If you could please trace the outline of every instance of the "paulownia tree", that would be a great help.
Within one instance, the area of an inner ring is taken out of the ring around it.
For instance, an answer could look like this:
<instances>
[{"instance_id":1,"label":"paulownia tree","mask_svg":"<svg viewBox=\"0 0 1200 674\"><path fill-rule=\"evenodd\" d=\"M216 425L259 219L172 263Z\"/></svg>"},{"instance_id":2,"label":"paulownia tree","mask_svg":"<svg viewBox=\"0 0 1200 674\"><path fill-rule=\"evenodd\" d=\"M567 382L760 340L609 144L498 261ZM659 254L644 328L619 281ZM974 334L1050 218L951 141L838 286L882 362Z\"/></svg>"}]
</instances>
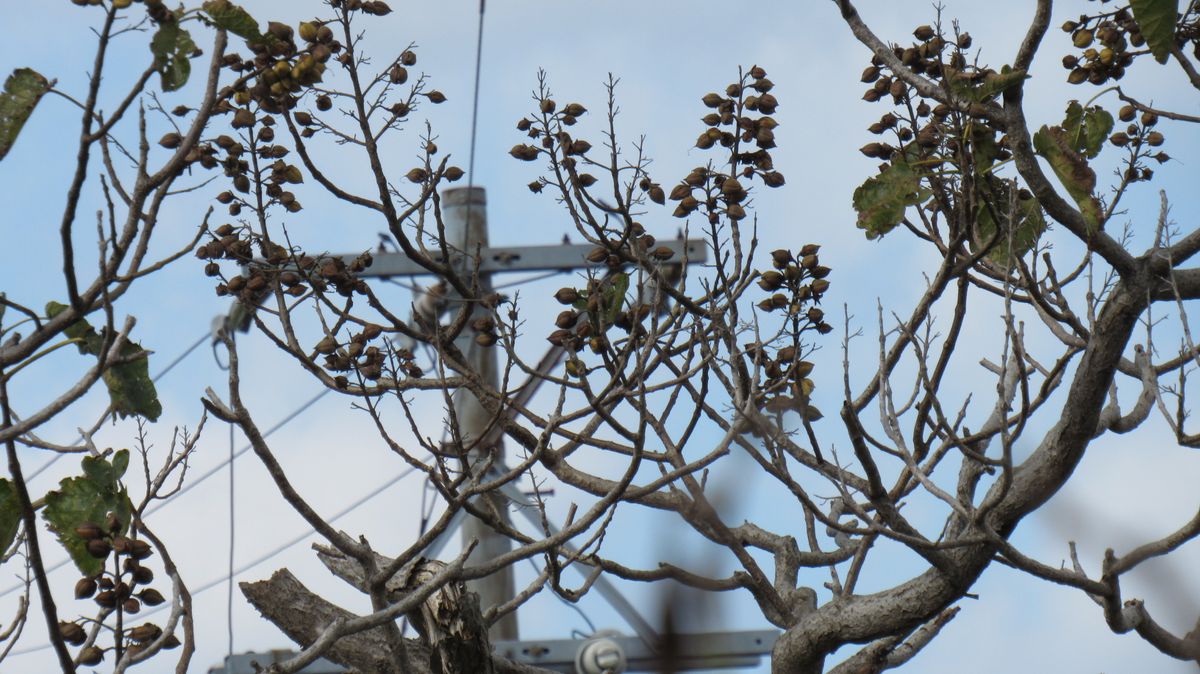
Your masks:
<instances>
[{"instance_id":1,"label":"paulownia tree","mask_svg":"<svg viewBox=\"0 0 1200 674\"><path fill-rule=\"evenodd\" d=\"M1115 633L1134 632L1168 657L1200 661L1200 627L1183 636L1164 628L1144 602L1122 594L1122 576L1200 535L1200 513L1163 538L1092 561L1070 551L1071 567L1035 559L1010 541L1019 524L1061 490L1098 437L1138 431L1159 415L1184 447L1197 444L1187 425L1187 377L1200 357L1188 326L1188 301L1200 295L1200 272L1186 265L1200 246L1200 233L1173 224L1166 211L1133 214L1125 232L1116 232L1123 199L1169 162L1160 126L1195 124L1195 116L1151 107L1149 94L1115 84L1148 55L1200 90L1200 6L1160 0L1084 5L1088 12L1063 26L1074 44L1063 61L1073 85L1112 86L1085 103L1068 102L1061 123L1031 125L1023 101L1031 66L1049 32L1052 2L1040 0L1009 63L981 63L968 32L936 20L895 44L878 37L848 0L835 1L851 33L870 50L865 101L890 107L868 131L880 137L861 149L881 167L849 196L866 237L914 235L936 255L926 289L913 306L877 314L878 355L861 380L849 359L859 326L843 315L843 389L836 415L814 384L818 349L839 339L822 303L832 278L816 244L796 241L770 252L760 249L751 204L755 193L786 183L774 166L777 95L762 66L743 67L723 90L702 96L701 164L681 178L653 175L641 142L623 142L615 132L616 83L599 106L558 101L540 77L533 111L518 122L513 158L530 163L530 191L562 203L564 217L592 248L588 275L553 294L564 307L553 322L525 318L517 300L492 291L478 273L478 250L463 250L447 234L442 189L464 173L442 157L431 130L409 140L400 135L420 106L446 99L425 78L408 79L417 56L412 47L374 60L362 52L362 27L390 10L384 2L331 0L328 18L262 27L244 10L220 0L172 14L149 2L156 65L165 85L188 70L187 22L215 27L204 107L179 111L190 126L161 140L179 163L224 169L218 200L231 221L203 231L196 252L220 295L234 298L257 330L323 385L352 400L398 460L424 473L444 506L422 535L394 557L326 522L292 482L243 394L238 341L228 331L229 391L206 393L207 412L241 427L283 498L326 540L317 553L326 567L368 596L372 612L359 616L314 594L286 570L242 588L248 600L303 648L298 655L267 670L292 673L321 655L363 672L540 671L492 654L486 629L542 591L577 601L602 573L642 582L672 581L707 591L748 591L767 621L783 631L771 658L775 672L823 672L829 655L851 643L862 646L828 672L876 672L904 665L952 620L980 574L997 563L1086 593ZM373 262L369 251L350 261L310 247L285 225L302 216L299 183L333 196L348 215L384 226L396 247L439 281L423 294L399 303L360 276ZM737 567L723 578L668 562L640 569L603 542L617 508L648 508L676 515ZM727 469L733 454L747 457L791 498L795 529L731 523L709 478ZM519 480L534 485L533 506L546 510L545 488L561 483L590 498L571 508L564 526L531 534L511 524L500 488ZM463 510L513 541L511 551L487 560L462 553L443 563L422 554ZM947 382L980 366L962 336L969 311L991 313L1001 346L982 360L990 380L964 396ZM480 606L461 584L527 559L538 561L540 573L502 605ZM860 592L867 565L888 565L883 541L902 545L922 562L920 571L891 587ZM680 222L708 247L709 267L690 272L649 232ZM53 325L61 332L110 300L74 291ZM142 352L123 352L109 330L78 335L78 344L125 363ZM487 431L470 432L457 418L455 399L466 396L488 415ZM127 521L114 506L115 526L77 534L115 548ZM84 466L118 490L123 454ZM434 441L421 414L431 404L445 409L448 436ZM146 652L123 651L120 621L114 646L122 663L147 656L172 633L156 633ZM337 168L350 158L364 163L372 179L347 185ZM1116 154L1122 164L1112 185L1102 186L1094 166ZM420 165L397 164L387 142L418 147ZM31 531L34 504L18 489L19 510ZM420 637L406 640L396 621L407 615ZM480 349L491 353L498 377L478 366ZM187 606L177 575L174 601Z\"/></svg>"}]
</instances>

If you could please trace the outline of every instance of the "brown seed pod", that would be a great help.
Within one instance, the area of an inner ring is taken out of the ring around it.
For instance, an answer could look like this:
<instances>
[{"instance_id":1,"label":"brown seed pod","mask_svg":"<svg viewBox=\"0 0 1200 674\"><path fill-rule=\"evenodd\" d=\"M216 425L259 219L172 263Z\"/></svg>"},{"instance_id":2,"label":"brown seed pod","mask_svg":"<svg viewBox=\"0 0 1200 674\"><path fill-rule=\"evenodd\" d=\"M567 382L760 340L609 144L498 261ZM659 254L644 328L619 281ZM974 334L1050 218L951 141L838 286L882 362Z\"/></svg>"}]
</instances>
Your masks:
<instances>
[{"instance_id":1,"label":"brown seed pod","mask_svg":"<svg viewBox=\"0 0 1200 674\"><path fill-rule=\"evenodd\" d=\"M80 664L87 666L94 666L99 664L103 660L104 652L102 648L93 645L83 649L78 654L77 659Z\"/></svg>"},{"instance_id":2,"label":"brown seed pod","mask_svg":"<svg viewBox=\"0 0 1200 674\"><path fill-rule=\"evenodd\" d=\"M133 641L145 643L158 638L162 633L162 629L153 623L145 623L127 631L126 636Z\"/></svg>"},{"instance_id":3,"label":"brown seed pod","mask_svg":"<svg viewBox=\"0 0 1200 674\"><path fill-rule=\"evenodd\" d=\"M776 188L785 184L784 176L778 172L769 172L762 175L763 181L768 187Z\"/></svg>"},{"instance_id":4,"label":"brown seed pod","mask_svg":"<svg viewBox=\"0 0 1200 674\"><path fill-rule=\"evenodd\" d=\"M74 589L74 595L76 599L84 599L93 596L97 588L97 583L95 578L89 577L85 577L76 582Z\"/></svg>"},{"instance_id":5,"label":"brown seed pod","mask_svg":"<svg viewBox=\"0 0 1200 674\"><path fill-rule=\"evenodd\" d=\"M762 273L758 281L759 287L767 291L772 292L780 288L784 280L783 276L780 272L771 270Z\"/></svg>"},{"instance_id":6,"label":"brown seed pod","mask_svg":"<svg viewBox=\"0 0 1200 674\"><path fill-rule=\"evenodd\" d=\"M242 108L236 112L230 125L234 128L248 128L254 126L256 123L256 119L253 113L249 109Z\"/></svg>"},{"instance_id":7,"label":"brown seed pod","mask_svg":"<svg viewBox=\"0 0 1200 674\"><path fill-rule=\"evenodd\" d=\"M555 299L562 304L572 304L580 298L577 290L569 287L562 287L554 295Z\"/></svg>"},{"instance_id":8,"label":"brown seed pod","mask_svg":"<svg viewBox=\"0 0 1200 674\"><path fill-rule=\"evenodd\" d=\"M131 541L130 554L133 558L140 560L145 559L151 556L153 552L150 544L143 540L139 539L135 539Z\"/></svg>"},{"instance_id":9,"label":"brown seed pod","mask_svg":"<svg viewBox=\"0 0 1200 674\"><path fill-rule=\"evenodd\" d=\"M98 605L104 608L114 608L117 603L117 599L115 591L111 590L104 590L94 596L93 601Z\"/></svg>"},{"instance_id":10,"label":"brown seed pod","mask_svg":"<svg viewBox=\"0 0 1200 674\"><path fill-rule=\"evenodd\" d=\"M132 567L132 578L135 583L144 585L153 581L154 575L153 571L150 568L143 566Z\"/></svg>"},{"instance_id":11,"label":"brown seed pod","mask_svg":"<svg viewBox=\"0 0 1200 674\"><path fill-rule=\"evenodd\" d=\"M513 146L510 150L509 154L515 158L524 161L533 161L537 159L541 151L539 148L529 145L519 144Z\"/></svg>"},{"instance_id":12,"label":"brown seed pod","mask_svg":"<svg viewBox=\"0 0 1200 674\"><path fill-rule=\"evenodd\" d=\"M113 548L106 539L100 538L88 540L86 546L87 552L93 557L99 559L103 559L107 557Z\"/></svg>"},{"instance_id":13,"label":"brown seed pod","mask_svg":"<svg viewBox=\"0 0 1200 674\"><path fill-rule=\"evenodd\" d=\"M86 522L74 529L75 533L81 538L88 541L100 538L104 535L104 533L99 526L91 522Z\"/></svg>"},{"instance_id":14,"label":"brown seed pod","mask_svg":"<svg viewBox=\"0 0 1200 674\"><path fill-rule=\"evenodd\" d=\"M85 630L75 622L58 622L58 630L59 634L65 642L74 645L79 645L85 642L87 637Z\"/></svg>"}]
</instances>

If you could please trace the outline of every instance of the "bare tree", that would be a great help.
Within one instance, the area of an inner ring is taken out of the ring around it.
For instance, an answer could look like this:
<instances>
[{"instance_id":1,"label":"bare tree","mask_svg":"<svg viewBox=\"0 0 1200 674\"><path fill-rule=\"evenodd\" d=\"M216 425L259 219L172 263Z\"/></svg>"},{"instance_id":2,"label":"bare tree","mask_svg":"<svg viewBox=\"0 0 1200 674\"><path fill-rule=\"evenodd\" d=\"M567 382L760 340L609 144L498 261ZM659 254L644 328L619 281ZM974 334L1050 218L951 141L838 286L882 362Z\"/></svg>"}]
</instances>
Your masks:
<instances>
[{"instance_id":1,"label":"bare tree","mask_svg":"<svg viewBox=\"0 0 1200 674\"><path fill-rule=\"evenodd\" d=\"M306 170L325 190L385 223L398 248L437 278L446 314L389 306L357 275L372 262L368 253L351 263L307 252L260 216L208 253L219 258L238 245L274 252L250 264L245 280L223 286L246 302L268 293L254 320L260 330L328 386L360 399L361 408L399 458L425 473L446 502L442 517L395 559L380 559L370 546L328 526L292 488L239 394L235 357L228 404L212 395L209 407L247 432L283 495L331 544L322 559L372 597L372 616L330 620L340 609L296 612L315 599L286 575L243 587L251 601L307 649L277 671L293 671L358 626L391 647L394 671L403 671L405 647L392 621L432 589L390 597L457 510L465 509L514 541L508 555L439 567L444 578L476 579L523 558L538 557L545 571L506 605L482 608L488 624L545 588L576 600L600 573L647 582L669 579L709 591L746 590L783 634L774 650L774 672L821 672L828 654L849 643L866 645L831 672L873 672L900 666L938 635L982 572L996 562L1088 593L1115 632L1135 631L1168 656L1192 661L1200 655L1198 637L1169 634L1141 601L1122 596L1120 578L1146 559L1168 553L1200 533L1200 515L1171 535L1128 552L1064 569L1029 557L1008 541L1018 524L1062 488L1095 438L1139 429L1157 407L1186 445L1184 379L1196 356L1184 306L1197 290L1186 264L1200 235L1173 227L1166 207L1150 218L1154 242L1142 253L1132 252L1134 236L1105 231L1125 193L1152 177L1149 161L1166 162L1158 118L1195 122L1189 115L1153 109L1118 88L1124 133L1102 106L1070 103L1062 124L1031 130L1022 111L1026 74L1047 32L1051 2L1040 2L1011 63L997 70L974 59L970 35L940 22L918 27L910 47L877 38L849 2L837 2L851 32L872 51L864 99L895 104L869 131L885 137L861 150L884 163L854 194L859 226L873 239L901 226L938 252L925 294L905 315L878 310L878 358L874 373L856 385L850 377L849 343L858 333L846 316L842 434L821 441L814 425L812 351L832 328L819 304L829 284L815 243L760 255L747 208L752 192L785 183L773 166L775 93L762 67L744 70L723 92L704 95L706 128L695 145L713 156L667 191L651 174L640 144L624 145L615 133L616 96L611 83L595 145L584 138L586 106L556 102L544 76L536 93L537 110L516 125L529 138L510 154L546 167L529 189L554 194L599 265L582 287L564 287L554 295L565 307L546 339L563 354L562 369L539 367L517 347L542 331L522 320L519 305L479 284L477 251L454 249L441 214L439 184L460 174L437 157L427 134L423 166L390 168L377 146L424 94L424 81L402 90L406 54L370 69L355 42L356 5L332 3L344 87L321 84L314 111L299 112L307 97L272 98L251 87L251 97L281 117ZM1071 83L1116 81L1145 54L1179 65L1195 85L1196 5L1176 16L1172 3L1146 3L1087 15L1065 27L1083 54L1067 56ZM739 562L739 570L721 579L666 563L633 569L600 544L617 505L667 510ZM706 479L732 451L745 454L792 495L802 529L778 532L725 520ZM595 497L562 528L532 536L514 528L487 494L524 476L568 485ZM958 348L968 305L997 306L1002 346L982 363L995 377L983 412L942 392L949 374L971 367ZM702 274L683 274L643 225L667 200L716 262ZM339 184L304 147L313 133L328 133L365 154L376 180L364 193ZM899 541L923 560L925 571L890 589L860 595L857 583L879 540ZM475 438L460 431L450 397L465 390L488 411L493 432ZM1144 317L1158 302L1174 308L1186 339L1178 352L1163 356L1151 337L1168 329ZM452 438L435 443L412 412L417 396L441 397ZM1105 194L1088 164L1106 145L1126 154L1118 183ZM482 348L497 349L501 384L496 387L461 347L464 331ZM946 513L939 523L909 519L903 506L930 499ZM539 381L554 393L538 408L518 393ZM1078 240L1080 254L1050 254L1051 239ZM810 571L824 569L829 599L818 603ZM244 200L257 214L287 203L276 190L276 202ZM585 583L569 588L561 572L583 566ZM807 485L815 474L836 496L820 498ZM299 311L317 316L316 335L300 327ZM512 462L502 463L495 448L503 434ZM397 188L399 173L414 185L407 196ZM609 473L586 469L611 456ZM435 671L468 671L441 660ZM1118 390L1131 387L1136 397L1123 404ZM263 153L248 131L248 154ZM939 307L952 317L934 329ZM340 104L339 118L320 115Z\"/></svg>"},{"instance_id":2,"label":"bare tree","mask_svg":"<svg viewBox=\"0 0 1200 674\"><path fill-rule=\"evenodd\" d=\"M420 106L446 100L425 78L408 78L418 56L411 46L378 61L361 52L362 24L391 11L383 1L331 0L329 18L266 29L229 2L205 2L203 18L218 27L205 103L186 132L170 138L177 175L188 155L224 168L230 187L216 198L236 221L206 230L197 251L219 294L234 298L257 330L324 386L353 400L398 460L423 473L443 501L438 517L394 558L330 524L294 485L243 394L240 349L232 331L221 334L229 355L228 391L207 391L206 410L243 431L283 499L326 541L316 552L328 569L370 598L371 613L357 616L310 591L286 570L241 588L249 601L303 649L268 672L295 672L322 655L364 672L541 672L491 653L487 629L545 590L575 602L604 574L642 582L672 581L710 592L747 591L767 621L783 630L771 658L775 672L877 672L905 665L950 622L982 573L996 562L1086 593L1116 633L1134 632L1168 657L1200 662L1200 627L1178 636L1154 619L1145 602L1122 594L1122 576L1200 535L1200 511L1168 536L1098 560L1082 559L1070 548L1071 568L1033 558L1010 541L1018 526L1065 486L1094 440L1144 429L1156 411L1186 448L1197 442L1187 422L1187 376L1200 361L1188 322L1187 301L1200 295L1200 272L1185 265L1200 247L1200 233L1173 224L1167 204L1116 233L1121 200L1167 162L1159 120L1195 124L1197 117L1149 106L1150 93L1101 91L1122 101L1115 118L1099 104L1069 102L1062 123L1031 129L1022 102L1029 70L1049 29L1052 2L1040 0L1010 64L980 63L967 32L938 20L915 28L912 43L889 43L876 35L848 0L834 0L851 33L870 50L865 101L893 105L868 131L881 137L861 149L882 164L852 195L859 226L869 238L908 231L937 255L924 292L911 308L875 311L876 354L864 379L853 376L852 347L865 330L843 309L843 387L838 414L823 417L813 371L831 366L813 353L838 337L821 304L833 279L814 242L760 252L752 203L755 193L786 184L774 166L776 91L762 66L743 67L723 90L702 96L704 128L695 145L709 160L676 182L659 183L641 144L616 135L616 81L599 108L556 99L544 74L511 156L543 167L528 188L556 200L590 251L587 278L553 293L563 307L552 327L523 317L524 306L487 286L479 253L449 235L442 189L465 174L441 156L432 128L416 139L397 138ZM1200 5L1148 0L1086 14L1064 26L1076 50L1063 59L1072 84L1108 85L1150 55L1200 88ZM438 282L400 307L365 280L372 252L348 259L310 248L280 222L302 208L296 188L307 177L356 217L381 223L396 248ZM638 569L604 542L617 508L646 508L675 515L739 567L724 578L669 562ZM746 457L793 499L794 530L730 522L713 483L735 453ZM513 542L508 552L481 560L469 545L450 561L425 559L425 551L463 511ZM980 362L991 379L962 396L948 381L980 366L962 336L969 311L991 313L1001 345ZM528 559L539 562L540 573L503 604L482 606L462 585ZM867 565L889 564L880 542L899 543L921 560L921 571L890 588L859 592ZM707 246L710 265L694 273L643 224L673 218ZM96 290L74 291L63 313L44 324L62 332L90 310L112 306L102 289L131 275L114 272ZM502 488L532 483L543 529L532 535L512 525ZM553 527L544 490L559 483L590 496ZM322 152L321 140L364 163L372 180L349 185ZM1121 153L1122 169L1106 192L1091 164L1102 152ZM209 139L197 125L217 110L228 113L230 132ZM447 438L429 437L426 399L445 410ZM458 418L463 397L487 413L482 433ZM389 142L419 146L421 164L397 166ZM102 354L124 363L111 313ZM29 441L28 421L5 418L6 439ZM825 658L850 643L862 648L828 669ZM243 38L247 53L225 52L226 30ZM418 627L419 639L405 639L396 621L405 615ZM33 503L18 489L21 513L32 531ZM479 365L481 349L492 353L497 377ZM575 568L585 579L573 587L564 572ZM129 226L149 222L139 204ZM1182 342L1168 353L1161 335ZM176 602L188 596L176 575ZM913 514L918 502L938 515Z\"/></svg>"}]
</instances>

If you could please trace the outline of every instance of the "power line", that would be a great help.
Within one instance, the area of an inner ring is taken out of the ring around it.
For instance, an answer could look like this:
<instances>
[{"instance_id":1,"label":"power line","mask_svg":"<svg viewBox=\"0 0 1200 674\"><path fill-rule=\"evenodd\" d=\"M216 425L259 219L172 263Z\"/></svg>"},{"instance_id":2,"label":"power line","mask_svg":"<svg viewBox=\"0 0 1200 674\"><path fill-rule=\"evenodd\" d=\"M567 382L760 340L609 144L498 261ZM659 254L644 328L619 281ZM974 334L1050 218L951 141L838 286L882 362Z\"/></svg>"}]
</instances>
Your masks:
<instances>
[{"instance_id":1,"label":"power line","mask_svg":"<svg viewBox=\"0 0 1200 674\"><path fill-rule=\"evenodd\" d=\"M203 474L198 478L183 485L180 489L164 500L147 509L144 517L150 516L217 473L225 466L251 449L249 444L233 454L232 459L226 459ZM268 437L294 419L331 391L327 388L289 414L263 433L264 438ZM71 563L70 557L66 557L44 570L47 575ZM0 593L1 598L25 587L24 583L7 588Z\"/></svg>"},{"instance_id":2,"label":"power line","mask_svg":"<svg viewBox=\"0 0 1200 674\"><path fill-rule=\"evenodd\" d=\"M480 0L479 7L479 18L477 32L476 59L475 68L472 116L470 136L469 164L468 169L468 189L474 186L474 172L478 113L481 75L483 32L484 24L485 0Z\"/></svg>"},{"instance_id":3,"label":"power line","mask_svg":"<svg viewBox=\"0 0 1200 674\"><path fill-rule=\"evenodd\" d=\"M235 472L234 468L235 440L234 424L229 422L229 457L228 461L229 473L228 493L229 507L229 545L228 564L227 617L228 658L233 655L234 636L233 623L233 584L235 556L235 533L236 529L235 504Z\"/></svg>"},{"instance_id":4,"label":"power line","mask_svg":"<svg viewBox=\"0 0 1200 674\"><path fill-rule=\"evenodd\" d=\"M212 333L206 332L187 349L173 360L157 374L152 377L152 382L157 382L185 359L208 338ZM26 477L26 482L29 482L48 469L66 455L59 453ZM74 442L78 442L82 440L83 436L79 435Z\"/></svg>"},{"instance_id":5,"label":"power line","mask_svg":"<svg viewBox=\"0 0 1200 674\"><path fill-rule=\"evenodd\" d=\"M336 513L327 520L331 524L349 514L416 471L416 467L410 467L385 482ZM310 529L235 569L233 575L239 575L276 556L291 547L309 538L314 530ZM190 590L193 598L200 594L220 585L228 579L224 574ZM51 644L47 643L30 648L12 651L9 655L14 656L29 654L50 648ZM136 615L139 620L161 612L170 608L170 604L165 603L159 606L149 609Z\"/></svg>"}]
</instances>

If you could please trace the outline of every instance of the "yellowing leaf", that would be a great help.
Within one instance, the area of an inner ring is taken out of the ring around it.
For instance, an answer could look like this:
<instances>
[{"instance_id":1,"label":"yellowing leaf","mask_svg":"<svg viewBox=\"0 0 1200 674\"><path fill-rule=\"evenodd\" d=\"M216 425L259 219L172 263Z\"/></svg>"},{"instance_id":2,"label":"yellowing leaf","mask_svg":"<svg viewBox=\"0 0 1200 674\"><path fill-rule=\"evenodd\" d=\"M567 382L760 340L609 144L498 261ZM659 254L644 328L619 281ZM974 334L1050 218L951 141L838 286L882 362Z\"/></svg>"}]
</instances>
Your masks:
<instances>
[{"instance_id":1,"label":"yellowing leaf","mask_svg":"<svg viewBox=\"0 0 1200 674\"><path fill-rule=\"evenodd\" d=\"M1089 167L1085 158L1075 150L1073 144L1062 127L1052 127L1044 126L1033 136L1035 151L1047 160L1061 183L1078 205L1086 223L1093 232L1101 226L1102 213L1099 201L1093 195L1096 183L1096 173Z\"/></svg>"},{"instance_id":2,"label":"yellowing leaf","mask_svg":"<svg viewBox=\"0 0 1200 674\"><path fill-rule=\"evenodd\" d=\"M21 510L15 484L6 479L0 478L0 551L6 551L14 540L21 518Z\"/></svg>"},{"instance_id":3,"label":"yellowing leaf","mask_svg":"<svg viewBox=\"0 0 1200 674\"><path fill-rule=\"evenodd\" d=\"M21 129L40 99L50 89L50 84L44 76L29 68L21 68L14 71L6 80L3 92L0 96L0 161L4 158L14 143Z\"/></svg>"},{"instance_id":4,"label":"yellowing leaf","mask_svg":"<svg viewBox=\"0 0 1200 674\"><path fill-rule=\"evenodd\" d=\"M241 7L226 0L209 0L204 2L202 8L215 25L239 36L250 42L261 41L265 36L261 33L257 21Z\"/></svg>"}]
</instances>

